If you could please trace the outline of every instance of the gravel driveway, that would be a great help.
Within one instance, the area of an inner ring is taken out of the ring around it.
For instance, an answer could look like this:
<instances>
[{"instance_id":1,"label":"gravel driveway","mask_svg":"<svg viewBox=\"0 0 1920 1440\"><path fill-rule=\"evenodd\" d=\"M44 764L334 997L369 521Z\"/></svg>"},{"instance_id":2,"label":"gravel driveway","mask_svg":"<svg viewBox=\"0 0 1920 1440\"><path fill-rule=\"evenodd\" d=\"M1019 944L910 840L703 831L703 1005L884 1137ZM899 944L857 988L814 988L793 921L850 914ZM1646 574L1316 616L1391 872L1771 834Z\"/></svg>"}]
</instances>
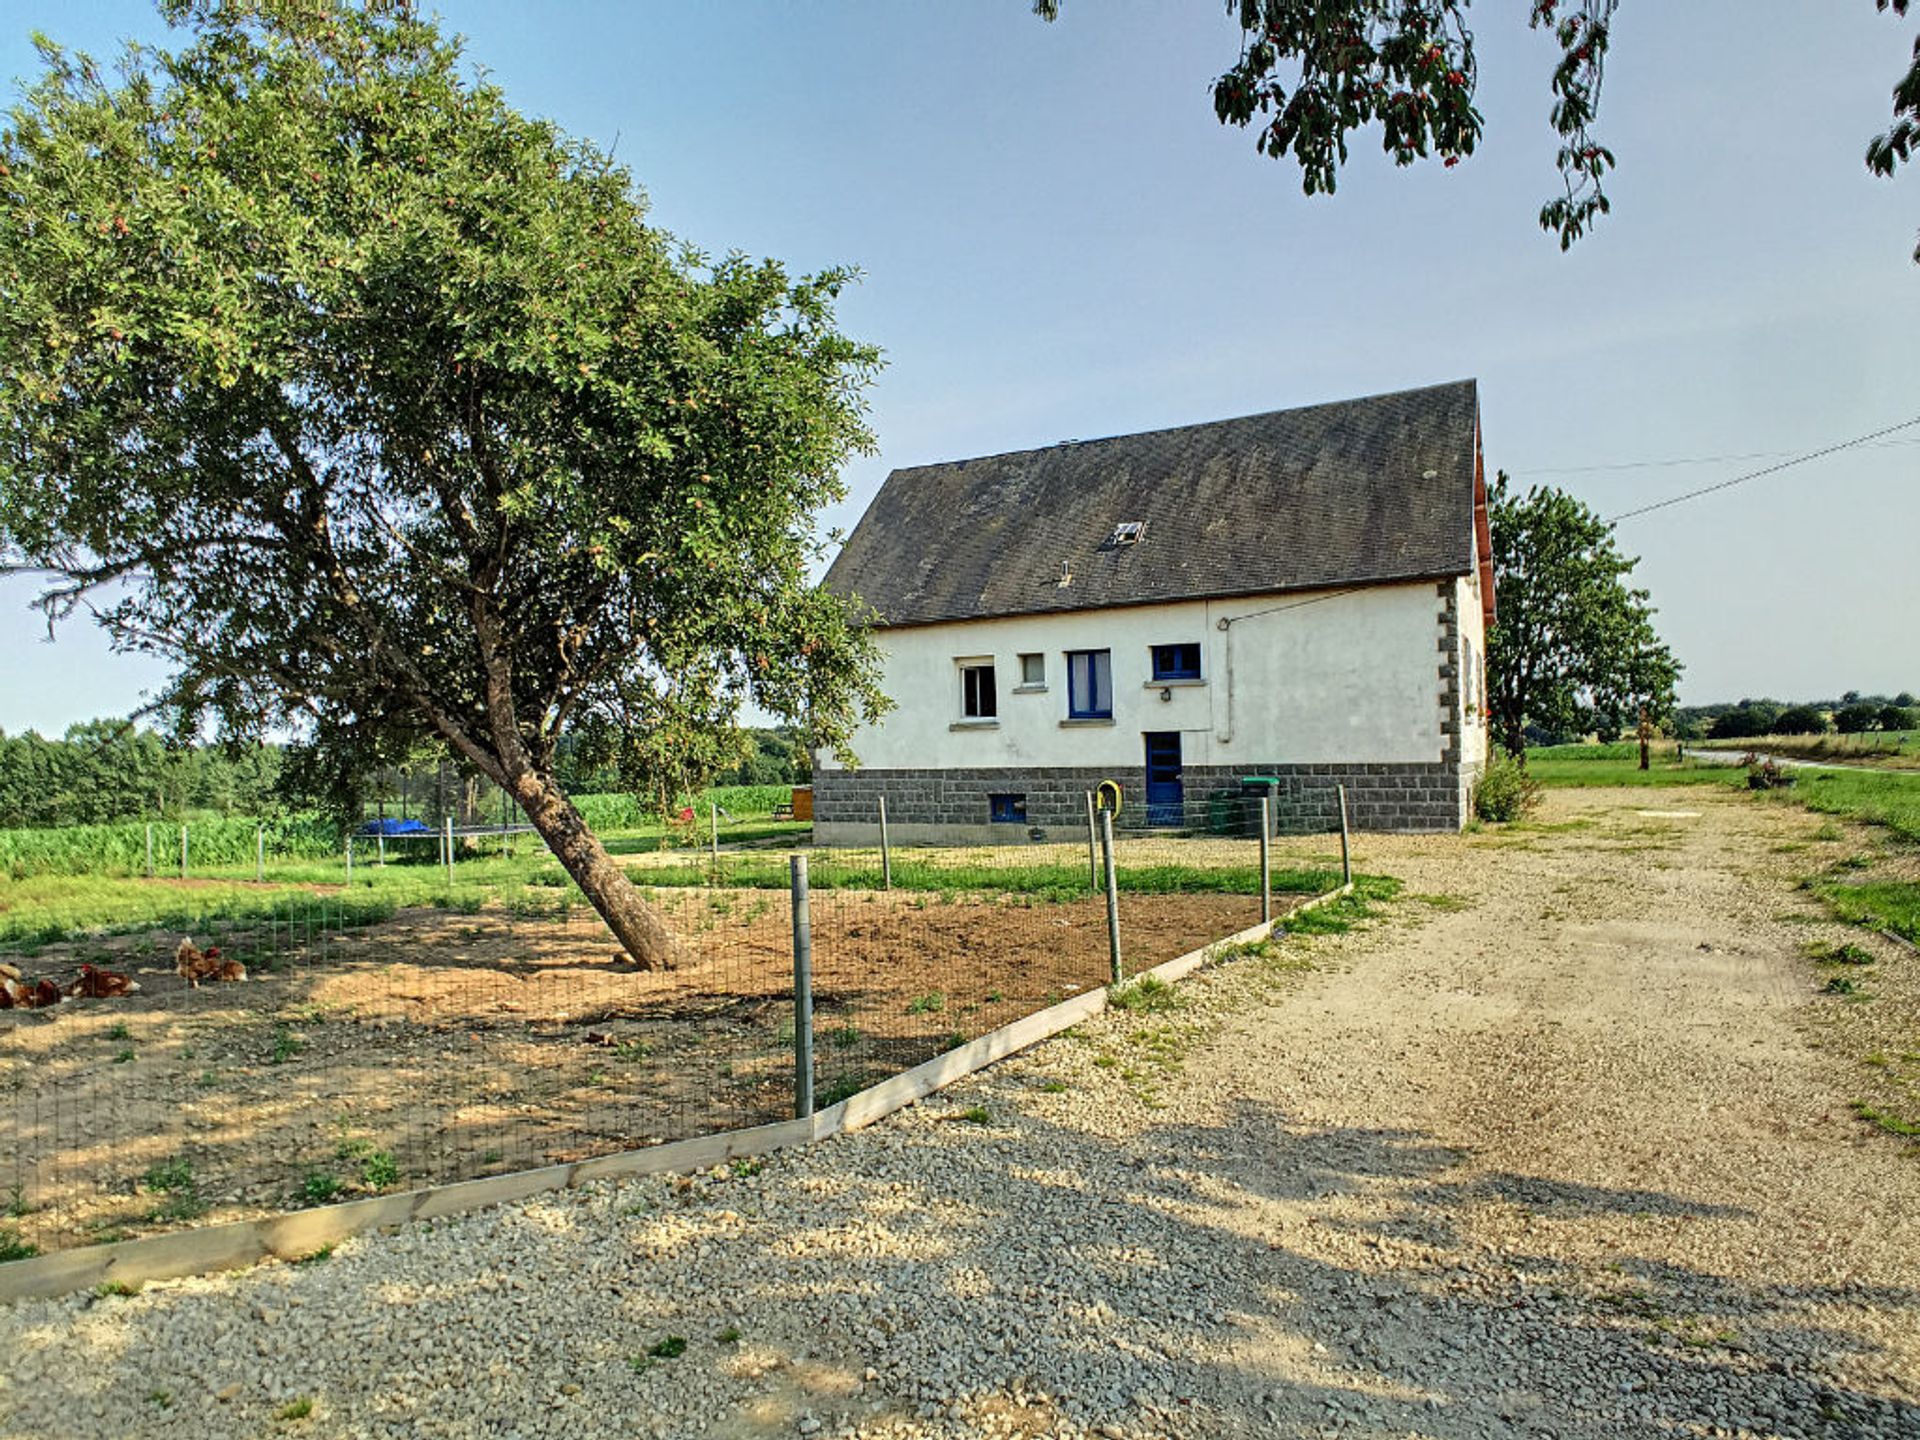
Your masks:
<instances>
[{"instance_id":1,"label":"gravel driveway","mask_svg":"<svg viewBox=\"0 0 1920 1440\"><path fill-rule=\"evenodd\" d=\"M1847 1111L1849 1062L1820 1050L1817 986L1798 946L1824 930L1793 886L1815 819L1702 787L1684 792L1556 791L1534 828L1454 839L1366 839L1360 863L1407 882L1379 924L1238 960L1181 987L1178 1010L1110 1015L865 1132L727 1173L591 1189L346 1244L323 1261L0 1310L0 1437L75 1436L1074 1436L1920 1436L1920 1169L1912 1147L1866 1128Z\"/></svg>"}]
</instances>

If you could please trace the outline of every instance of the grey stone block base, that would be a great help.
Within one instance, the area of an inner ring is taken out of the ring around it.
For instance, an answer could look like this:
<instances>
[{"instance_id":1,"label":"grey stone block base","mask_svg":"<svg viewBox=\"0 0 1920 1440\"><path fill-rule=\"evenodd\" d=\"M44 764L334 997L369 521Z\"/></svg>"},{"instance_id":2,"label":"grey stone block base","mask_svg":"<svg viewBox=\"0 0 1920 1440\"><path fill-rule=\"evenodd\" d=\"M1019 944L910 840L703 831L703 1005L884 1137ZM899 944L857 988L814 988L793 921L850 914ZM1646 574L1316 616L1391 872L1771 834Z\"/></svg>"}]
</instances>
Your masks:
<instances>
[{"instance_id":1,"label":"grey stone block base","mask_svg":"<svg viewBox=\"0 0 1920 1440\"><path fill-rule=\"evenodd\" d=\"M1085 793L1107 778L1118 782L1124 790L1123 830L1143 823L1144 770L1075 768L816 770L813 782L816 840L828 844L873 844L878 838L878 798L886 795L891 836L899 843L1027 843L1029 829L1082 834L1085 826ZM1350 826L1357 830L1415 832L1458 831L1469 814L1469 794L1480 767L1448 761L1188 767L1183 773L1186 825L1203 829L1235 809L1245 776L1271 777L1276 829L1281 833L1328 831L1338 827L1338 785L1346 786ZM1026 823L990 823L990 795L1024 795Z\"/></svg>"}]
</instances>

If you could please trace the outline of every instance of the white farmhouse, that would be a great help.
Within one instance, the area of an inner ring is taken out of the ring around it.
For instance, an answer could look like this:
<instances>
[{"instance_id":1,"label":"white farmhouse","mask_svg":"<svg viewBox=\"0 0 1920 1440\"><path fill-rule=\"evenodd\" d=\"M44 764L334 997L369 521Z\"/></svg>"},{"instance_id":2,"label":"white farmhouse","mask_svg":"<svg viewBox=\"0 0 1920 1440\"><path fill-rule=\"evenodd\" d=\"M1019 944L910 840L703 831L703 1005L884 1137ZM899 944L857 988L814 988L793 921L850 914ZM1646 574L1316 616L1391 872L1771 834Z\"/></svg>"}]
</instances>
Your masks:
<instances>
[{"instance_id":1,"label":"white farmhouse","mask_svg":"<svg viewBox=\"0 0 1920 1440\"><path fill-rule=\"evenodd\" d=\"M884 688L899 708L856 736L857 769L818 756L814 788L816 836L824 843L870 843L884 793L893 835L902 841L1010 841L1084 823L1084 793L1109 778L1156 824L1205 815L1208 797L1266 776L1285 823L1324 824L1343 782L1357 828L1452 831L1463 824L1487 753L1482 652L1494 601L1476 384L1465 381L1393 394L892 472L838 557L826 583L870 606L885 659Z\"/></svg>"}]
</instances>

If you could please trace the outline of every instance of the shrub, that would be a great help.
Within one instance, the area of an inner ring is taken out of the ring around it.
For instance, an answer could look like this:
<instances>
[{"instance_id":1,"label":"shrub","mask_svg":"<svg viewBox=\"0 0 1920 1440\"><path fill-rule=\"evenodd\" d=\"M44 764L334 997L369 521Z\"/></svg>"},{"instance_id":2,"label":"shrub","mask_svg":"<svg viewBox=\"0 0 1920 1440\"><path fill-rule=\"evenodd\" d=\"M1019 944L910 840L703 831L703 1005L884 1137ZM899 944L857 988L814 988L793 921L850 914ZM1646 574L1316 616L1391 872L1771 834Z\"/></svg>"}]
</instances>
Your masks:
<instances>
[{"instance_id":1,"label":"shrub","mask_svg":"<svg viewBox=\"0 0 1920 1440\"><path fill-rule=\"evenodd\" d=\"M1771 733L1783 735L1804 735L1825 733L1832 727L1825 713L1809 705L1796 705L1782 712L1774 721Z\"/></svg>"},{"instance_id":2,"label":"shrub","mask_svg":"<svg viewBox=\"0 0 1920 1440\"><path fill-rule=\"evenodd\" d=\"M1843 706L1833 715L1834 726L1841 734L1858 734L1874 729L1880 722L1881 707L1870 703L1856 703Z\"/></svg>"},{"instance_id":3,"label":"shrub","mask_svg":"<svg viewBox=\"0 0 1920 1440\"><path fill-rule=\"evenodd\" d=\"M1904 731L1920 728L1920 714L1912 708L1896 704L1889 704L1880 708L1877 718L1879 728L1886 732Z\"/></svg>"},{"instance_id":4,"label":"shrub","mask_svg":"<svg viewBox=\"0 0 1920 1440\"><path fill-rule=\"evenodd\" d=\"M1540 786L1512 756L1496 755L1491 759L1474 792L1474 812L1480 819L1492 822L1511 822L1530 812L1538 803Z\"/></svg>"}]
</instances>

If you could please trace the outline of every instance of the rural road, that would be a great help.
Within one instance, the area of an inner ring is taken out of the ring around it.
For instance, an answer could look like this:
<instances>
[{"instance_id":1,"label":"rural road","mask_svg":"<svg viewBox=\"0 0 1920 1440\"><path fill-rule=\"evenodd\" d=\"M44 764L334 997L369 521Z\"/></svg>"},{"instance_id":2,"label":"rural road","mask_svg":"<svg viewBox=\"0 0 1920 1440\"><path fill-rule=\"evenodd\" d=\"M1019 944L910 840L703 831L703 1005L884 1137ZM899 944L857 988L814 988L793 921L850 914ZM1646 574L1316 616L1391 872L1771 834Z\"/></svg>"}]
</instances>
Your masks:
<instances>
[{"instance_id":1,"label":"rural road","mask_svg":"<svg viewBox=\"0 0 1920 1440\"><path fill-rule=\"evenodd\" d=\"M1535 826L1458 838L1365 838L1359 863L1406 882L1378 924L1236 961L1183 986L1177 1011L1110 1015L865 1132L769 1160L761 1171L595 1188L346 1245L323 1263L158 1285L135 1297L78 1297L0 1310L0 1437L161 1436L817 1436L1432 1437L1920 1437L1920 1171L1912 1146L1863 1126L1846 1105L1857 1062L1822 1048L1824 998L1799 946L1809 937L1843 938L1792 880L1860 842L1784 806L1700 786L1687 791L1554 791ZM1890 985L1917 962L1868 936Z\"/></svg>"}]
</instances>

